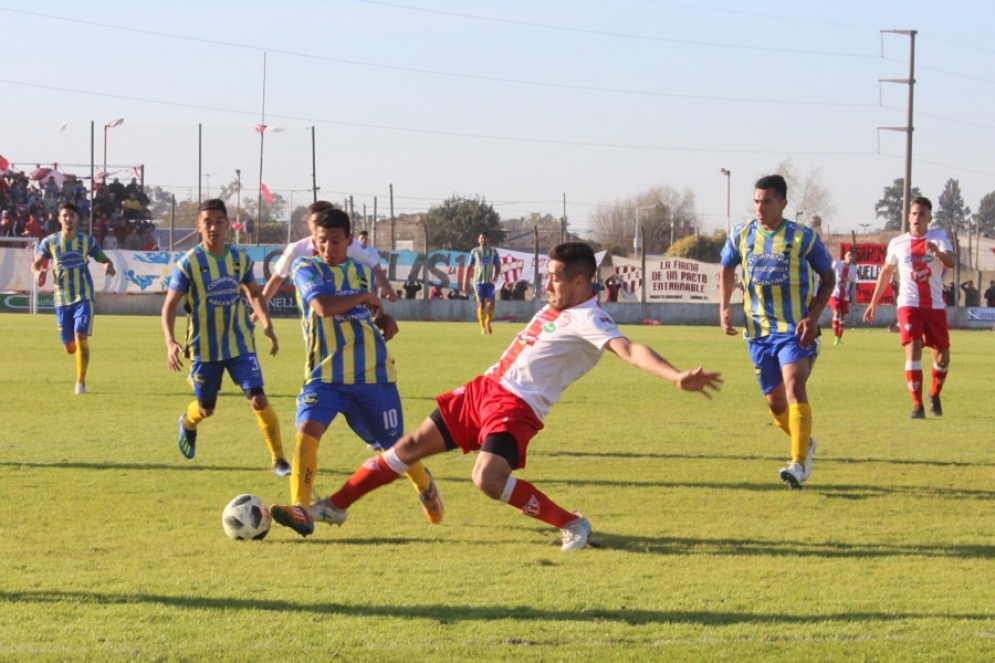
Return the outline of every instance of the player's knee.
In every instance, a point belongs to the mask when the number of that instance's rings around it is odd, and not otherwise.
[[[75,354],[77,348],[75,342],[71,342],[64,345],[65,350],[67,354]]]
[[[242,391],[249,401],[251,407],[255,410],[262,410],[266,408],[268,404],[268,401],[262,387],[258,387]]]
[[[472,478],[473,484],[484,494],[492,499],[496,500],[500,499],[507,481],[507,476],[499,476],[487,468],[478,466],[474,467]]]

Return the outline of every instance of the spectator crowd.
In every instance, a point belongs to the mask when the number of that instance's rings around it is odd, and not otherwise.
[[[60,205],[68,202],[77,206],[81,219],[88,220],[90,215],[90,192],[83,181],[72,174],[47,174],[36,180],[26,173],[7,170],[0,177],[0,237],[33,237],[39,239],[59,231],[58,210]],[[126,185],[115,178],[107,185],[104,179],[99,180],[93,193],[93,227],[91,233],[105,250],[121,249],[136,250],[158,250],[153,231],[154,227],[149,208],[150,200],[135,177]],[[45,171],[39,167],[34,173]]]

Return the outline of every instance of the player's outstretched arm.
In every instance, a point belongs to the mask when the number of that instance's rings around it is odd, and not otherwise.
[[[712,397],[709,390],[718,391],[722,383],[721,374],[717,372],[707,372],[701,367],[686,371],[680,371],[648,346],[633,342],[625,337],[618,337],[609,341],[606,347],[611,351],[634,366],[673,383],[683,390],[698,392],[710,399]]]
[[[378,264],[374,266],[375,278],[380,289],[383,297],[389,301],[394,302],[398,300],[398,296],[390,282],[383,268]]]

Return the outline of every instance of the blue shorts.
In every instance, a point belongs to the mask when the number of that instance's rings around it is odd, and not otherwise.
[[[482,284],[475,284],[475,291],[478,302],[482,301],[486,299],[493,301],[495,298],[495,288],[494,283],[486,283]]]
[[[350,428],[366,443],[374,445],[382,449],[390,449],[403,435],[403,416],[399,394],[395,383],[351,384],[312,383],[305,385],[297,400],[296,424],[298,428],[304,421],[314,421],[328,427],[338,414],[342,414]]]
[[[762,393],[767,394],[771,392],[783,383],[781,367],[817,355],[818,339],[807,349],[801,348],[799,344],[800,337],[793,334],[772,334],[765,337],[747,340],[748,346]]]
[[[82,300],[73,304],[55,307],[57,325],[60,331],[60,338],[63,345],[73,342],[76,334],[92,335],[93,322],[92,303],[88,300]]]
[[[191,377],[193,381],[195,394],[199,404],[207,409],[213,409],[222,383],[224,372],[227,371],[237,386],[245,392],[254,389],[263,387],[263,378],[257,357],[254,353],[250,353],[227,360],[204,362],[194,359],[191,365]]]

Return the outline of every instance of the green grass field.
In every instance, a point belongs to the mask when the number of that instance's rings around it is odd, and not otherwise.
[[[406,480],[381,489],[354,506],[343,528],[320,527],[306,540],[277,525],[263,542],[232,542],[221,533],[220,510],[235,495],[251,491],[270,503],[288,499],[288,482],[270,473],[267,452],[245,400],[229,383],[214,417],[201,426],[196,460],[183,459],[175,446],[176,418],[192,397],[183,376],[168,372],[158,318],[98,317],[86,396],[73,396],[74,364],[59,346],[53,316],[1,315],[3,431],[0,441],[0,660],[341,661],[987,661],[995,658],[995,522],[992,517],[993,449],[990,380],[995,371],[992,333],[955,331],[943,419],[911,422],[898,337],[881,330],[851,329],[842,348],[825,346],[810,385],[819,450],[812,478],[804,491],[790,491],[776,478],[788,451],[788,439],[771,426],[742,342],[713,327],[627,327],[632,338],[649,344],[681,368],[699,364],[724,372],[725,388],[713,401],[682,392],[608,355],[557,404],[530,450],[527,477],[567,509],[583,511],[593,524],[592,548],[561,553],[559,532],[479,494],[468,480],[474,457],[452,453],[428,460],[447,504],[446,522],[434,527],[426,521]],[[470,323],[405,323],[393,345],[408,426],[416,425],[433,409],[433,396],[473,377],[495,361],[521,325],[498,325],[493,337],[481,337]],[[278,320],[282,353],[262,359],[269,394],[292,449],[294,404],[302,373],[302,342],[296,321]],[[329,493],[370,454],[339,421],[322,440],[318,485]]]

